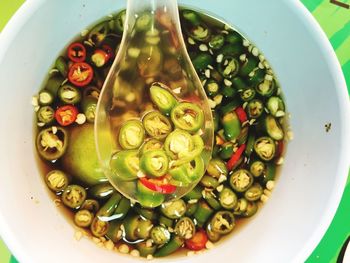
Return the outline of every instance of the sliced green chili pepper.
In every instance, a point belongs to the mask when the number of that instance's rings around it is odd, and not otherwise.
[[[212,227],[210,223],[208,225],[207,223],[206,229],[206,233],[208,237],[208,239],[212,242],[216,242],[220,240],[221,236],[222,235],[212,230]]]
[[[237,136],[237,141],[239,145],[242,145],[246,143],[248,138],[248,135],[249,127],[246,126],[242,128],[240,133],[238,137]]]
[[[276,150],[276,146],[274,140],[269,137],[261,137],[257,139],[254,144],[254,150],[259,157],[263,160],[265,161],[269,161],[273,159],[275,155]]]
[[[40,91],[38,95],[38,101],[41,106],[45,106],[50,105],[53,103],[54,99],[54,95],[48,89],[44,89]]]
[[[131,207],[130,199],[123,197],[122,198],[118,204],[118,205],[115,210],[112,216],[113,218],[117,219],[121,219],[125,218],[129,211]]]
[[[123,149],[136,149],[140,147],[144,140],[145,134],[145,132],[141,121],[135,120],[129,120],[124,123],[120,129],[119,134],[119,143]]]
[[[250,101],[255,98],[256,92],[254,88],[248,87],[246,88],[241,90],[240,92],[240,96],[243,101]]]
[[[219,211],[217,212],[216,212],[210,222],[211,226],[213,231],[218,233],[221,234],[226,234],[230,233],[233,229],[235,225],[235,220],[234,216],[231,212],[227,211]]]
[[[137,194],[138,200],[142,206],[151,208],[156,207],[160,205],[164,202],[164,195],[161,193],[154,191],[151,190],[145,186],[139,181],[137,183]]]
[[[142,155],[146,152],[150,150],[159,150],[163,148],[163,143],[160,141],[156,139],[151,138],[151,139],[146,140],[143,144],[140,150],[140,154]]]
[[[68,143],[68,138],[66,130],[61,127],[52,126],[48,128],[41,130],[37,136],[36,142],[36,146],[39,154],[42,158],[46,160],[51,161],[55,160],[61,157],[66,151]]]
[[[242,44],[243,37],[242,39],[242,37],[238,32],[234,31],[230,31],[229,34],[227,34],[225,38],[226,42],[228,42],[230,44]]]
[[[177,200],[165,203],[164,202],[161,206],[161,212],[167,217],[171,219],[176,219],[181,217],[185,214],[186,210],[186,203],[181,199],[179,199]]]
[[[193,216],[198,207],[198,202],[194,202],[196,203],[187,203],[187,207],[185,215],[191,217]]]
[[[218,50],[223,47],[223,46],[225,42],[225,37],[221,34],[217,34],[219,35],[213,35],[210,40],[209,43],[209,47],[215,50]]]
[[[234,99],[228,103],[223,106],[221,106],[219,110],[222,115],[225,115],[233,111],[239,106],[241,105],[241,101],[240,100],[236,98],[237,99]]]
[[[121,10],[117,15],[114,20],[114,28],[116,32],[117,33],[121,35],[123,33],[125,20],[126,20],[126,10]]]
[[[221,206],[226,209],[230,209],[230,210],[234,208],[237,203],[238,198],[237,197],[237,196],[230,188],[226,187],[219,193],[219,198]]]
[[[251,160],[250,167],[250,171],[254,177],[258,177],[262,175],[265,170],[266,167],[264,162],[263,162],[259,160],[253,160],[252,162]]]
[[[96,215],[100,220],[104,221],[108,221],[109,218],[113,213],[117,207],[122,197],[120,193],[116,192],[115,192],[99,210]]]
[[[82,209],[83,211],[83,209],[91,211],[92,213],[96,213],[100,208],[99,202],[95,201],[97,200],[91,199],[86,199],[82,205],[81,205],[80,209]]]
[[[188,217],[183,217],[176,223],[175,228],[175,234],[180,237],[184,239],[191,239],[195,233],[196,232],[196,228],[193,221]]]
[[[197,209],[193,216],[196,221],[197,225],[201,228],[213,213],[215,211],[204,201],[200,201]]]
[[[248,202],[246,210],[242,215],[245,217],[250,217],[254,215],[254,213],[255,215],[258,209],[258,206],[256,202]]]
[[[47,185],[52,191],[56,192],[60,192],[64,190],[69,184],[70,180],[70,178],[67,174],[60,170],[53,170],[48,173],[47,173],[45,177],[45,181]]]
[[[186,28],[190,36],[191,37],[195,40],[203,42],[207,42],[210,38],[211,33],[210,29],[206,24],[202,23],[199,23],[201,24],[189,26]]]
[[[208,175],[204,175],[201,180],[200,183],[203,187],[210,188],[216,188],[219,184],[218,180],[213,177],[212,177]]]
[[[156,214],[154,209],[150,209],[142,207],[138,204],[137,204],[133,206],[133,209],[142,217],[149,220],[153,220],[157,219],[157,214]]]
[[[153,18],[150,12],[144,12],[140,14],[139,15],[136,20],[135,25],[135,30],[139,32],[146,31],[150,29],[154,22],[153,23]]]
[[[254,69],[258,67],[259,62],[257,58],[253,57],[247,57],[240,69],[239,75],[240,74],[242,76],[248,76]]]
[[[140,253],[140,256],[143,257],[147,257],[149,255],[153,255],[155,252],[157,248],[157,246],[155,245],[148,246],[148,243],[145,241],[139,243],[138,244],[137,242],[136,247]]]
[[[102,237],[106,235],[108,231],[109,226],[109,222],[105,221],[102,221],[97,218],[99,217],[95,217],[92,222],[90,226],[91,233],[96,237]]]
[[[273,163],[267,163],[266,165],[266,169],[263,174],[263,182],[266,184],[268,181],[273,180],[275,179],[276,171],[276,165]]]
[[[150,236],[154,243],[158,245],[162,245],[168,243],[170,239],[170,233],[167,228],[166,228],[162,226],[156,226],[154,227],[153,227],[150,233]]]
[[[241,54],[243,53],[243,48],[241,44],[236,44],[232,45],[224,45],[218,52],[219,54],[223,54],[225,56],[229,56],[236,57]]]
[[[122,180],[127,181],[129,181],[137,179],[137,174],[139,170],[139,162],[138,151],[136,150],[125,150],[119,152],[114,155],[113,156],[111,160],[110,165],[112,172]]]
[[[49,91],[52,94],[53,98],[56,98],[59,87],[61,86],[65,79],[61,76],[53,76],[49,78],[46,84],[45,89]]]
[[[243,90],[247,88],[247,84],[239,77],[236,77],[231,80],[232,84],[233,87],[237,90]]]
[[[74,223],[79,227],[89,227],[91,224],[94,218],[94,217],[93,213],[88,210],[83,209],[76,212],[74,216]]]
[[[184,240],[181,238],[175,235],[176,236],[173,236],[169,242],[163,246],[157,251],[155,252],[154,257],[164,257],[176,251],[184,244]]]
[[[76,104],[80,102],[81,98],[81,92],[75,87],[69,84],[65,84],[58,89],[58,96],[61,101],[66,104]]]
[[[277,140],[281,140],[284,138],[284,134],[283,129],[281,125],[276,118],[271,115],[267,115],[263,123],[263,124],[268,135],[273,139],[279,141]]]
[[[104,183],[95,185],[91,187],[88,192],[93,198],[100,199],[105,199],[110,197],[115,191],[114,187],[109,183],[107,182]]]
[[[186,201],[193,200],[199,200],[202,196],[202,192],[203,188],[199,185],[196,185],[192,190],[183,197]]]
[[[238,199],[236,206],[234,208],[234,215],[243,215],[245,211],[246,212],[248,206],[248,202],[245,198],[242,198]]]
[[[221,94],[225,97],[223,98],[229,99],[234,98],[236,96],[237,92],[237,91],[234,87],[230,86],[231,87],[225,86],[224,86],[221,91]]]
[[[109,25],[108,21],[103,21],[92,28],[89,33],[88,36],[89,41],[93,43],[98,46],[99,45],[102,43],[109,33]]]
[[[186,102],[182,102],[177,105],[172,109],[171,114],[171,119],[175,126],[180,129],[193,133],[197,132],[203,125],[204,123],[204,113],[202,109],[197,105],[192,103]]]
[[[144,128],[148,134],[149,135],[157,139],[162,139],[166,137],[172,130],[172,127],[170,121],[163,115],[160,112],[156,111],[151,111],[144,116],[142,121],[143,123]]]
[[[208,165],[207,169],[207,173],[211,176],[215,178],[220,178],[220,176],[227,176],[228,172],[226,166],[226,165],[222,160],[218,159],[211,159]]]
[[[252,184],[254,180],[253,177],[248,170],[243,169],[239,169],[233,173],[232,174],[230,178],[230,184],[233,190],[240,193],[245,192]]]
[[[263,81],[265,77],[266,73],[267,72],[263,69],[257,68],[259,69],[254,69],[254,75],[252,76],[251,77],[252,71],[249,75],[248,81],[251,85],[255,86]]]
[[[221,146],[220,154],[219,152],[219,154],[220,158],[225,160],[230,159],[230,158],[234,152],[234,148],[232,143],[231,142],[227,142],[225,143]]]
[[[122,239],[122,231],[121,229],[122,221],[114,220],[110,221],[109,220],[108,232],[107,230],[106,236],[115,243],[116,243]]]
[[[143,47],[137,59],[137,65],[140,76],[146,78],[151,78],[157,76],[162,68],[163,60],[163,54],[158,46],[159,45],[152,45],[148,45]]]
[[[95,97],[91,96],[87,96],[83,98],[82,105],[82,109],[86,117],[86,120],[90,123],[94,123],[96,113],[97,101],[98,101]]]
[[[194,182],[200,178],[204,173],[205,165],[204,167],[204,162],[201,156],[196,156],[192,162],[190,162],[186,163],[178,167],[172,168],[169,172],[169,173],[172,177],[171,181],[169,182],[177,186],[187,186],[191,183]]]
[[[215,210],[219,210],[223,208],[222,207],[220,203],[215,197],[212,192],[207,192],[204,194],[204,198],[209,205],[211,207]]]
[[[206,53],[199,53],[197,56],[192,59],[192,63],[196,71],[201,71],[207,69],[208,66],[213,64],[214,62],[214,60],[212,56]]]
[[[124,230],[125,238],[129,241],[136,241],[137,239],[136,231],[138,227],[140,217],[139,216],[134,214],[129,214],[123,221]]]
[[[219,70],[223,77],[229,79],[230,79],[236,76],[239,70],[239,64],[237,60],[233,57],[229,56],[225,56],[222,61],[219,65]]]
[[[254,184],[244,193],[244,197],[249,201],[255,201],[259,200],[261,196],[263,193],[263,189],[261,185],[259,184]]]
[[[241,131],[241,123],[236,113],[233,111],[234,112],[230,112],[224,115],[222,119],[222,124],[224,129],[224,133],[226,140],[233,140],[237,138]]]
[[[210,79],[205,83],[204,87],[208,96],[213,97],[218,94],[220,87],[216,80]]]
[[[55,119],[55,115],[54,117],[55,112],[53,108],[50,106],[42,106],[44,107],[40,107],[37,113],[37,117],[38,123],[43,123],[46,125],[51,124]]]
[[[161,150],[149,150],[141,156],[140,163],[140,167],[147,175],[151,176],[160,177],[166,174],[168,170],[168,167],[169,161],[165,151]]]
[[[283,117],[285,114],[285,108],[283,100],[279,97],[273,96],[271,97],[270,97],[267,103],[267,108],[272,116],[277,117]]]
[[[178,154],[186,152],[187,153],[193,150],[194,147],[192,137],[188,132],[177,129],[176,129],[168,135],[164,143],[164,148],[168,156],[173,159],[177,159],[179,158]]]
[[[255,119],[260,117],[264,110],[264,105],[261,100],[257,99],[253,99],[255,100],[252,100],[248,103],[247,108],[248,115],[250,119]]]
[[[86,190],[82,187],[78,185],[68,185],[65,189],[62,195],[62,201],[64,204],[65,205],[70,208],[75,209],[79,208],[82,205],[86,198]]]
[[[202,21],[199,15],[195,12],[191,10],[182,10],[181,13],[182,17],[183,15],[184,20],[188,22],[192,25],[199,25],[201,22]]]
[[[249,157],[252,153],[254,149],[255,138],[255,134],[254,133],[250,133],[248,137],[247,143],[246,144],[245,155]]]
[[[63,56],[59,56],[56,60],[55,62],[55,66],[62,76],[65,78],[67,77],[69,68],[68,69],[68,65],[64,57]]]
[[[275,91],[276,88],[275,81],[271,81],[264,79],[263,81],[256,85],[256,91],[261,95],[265,97],[268,97],[272,96]]]
[[[159,224],[165,227],[169,227],[172,228],[173,226],[173,222],[174,224],[173,220],[165,216],[161,215],[159,217]]]
[[[138,220],[138,224],[136,230],[136,236],[141,239],[145,239],[149,238],[151,230],[153,227],[153,225],[151,221],[146,219],[139,218]]]
[[[152,101],[156,104],[158,108],[163,114],[170,115],[171,110],[173,109],[178,102],[171,92],[168,89],[168,87],[161,83],[157,82],[155,84],[154,82],[150,88],[150,94]]]

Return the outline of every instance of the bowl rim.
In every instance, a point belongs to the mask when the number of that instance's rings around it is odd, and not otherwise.
[[[340,148],[340,155],[344,157],[339,160],[337,181],[336,181],[330,198],[325,208],[325,214],[313,231],[313,233],[305,244],[303,249],[297,253],[292,261],[295,262],[303,262],[308,258],[321,240],[333,219],[344,191],[349,171],[350,141],[350,136],[346,136],[350,133],[350,108],[349,97],[345,80],[341,67],[334,51],[325,33],[314,17],[300,1],[293,1],[285,0],[292,10],[296,12],[299,18],[304,20],[306,26],[312,29],[312,33],[326,55],[328,64],[332,74],[335,78],[335,89],[341,111],[340,116],[342,123],[340,132],[343,143]],[[29,0],[24,2],[7,24],[0,34],[0,60],[1,62],[8,48],[11,44],[13,40],[26,22],[45,2],[45,0]],[[25,249],[21,249],[20,242],[10,231],[9,222],[4,214],[0,210],[0,235],[10,250],[20,262],[24,262],[28,259],[28,255]]]

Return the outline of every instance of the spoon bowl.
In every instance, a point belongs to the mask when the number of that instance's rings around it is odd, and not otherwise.
[[[154,207],[164,202],[179,198],[189,192],[200,180],[211,157],[214,130],[211,111],[205,92],[188,55],[182,36],[177,5],[177,1],[155,0],[144,1],[128,0],[123,37],[116,57],[102,89],[96,111],[95,134],[97,150],[100,162],[111,184],[124,195],[134,201],[140,202],[143,206]]]

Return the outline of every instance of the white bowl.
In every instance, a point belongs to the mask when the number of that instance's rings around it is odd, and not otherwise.
[[[288,108],[292,115],[291,123],[294,133],[294,139],[289,145],[284,167],[276,188],[268,203],[251,222],[209,252],[194,257],[177,259],[183,262],[206,262],[210,261],[225,262],[232,258],[240,262],[300,262],[306,259],[323,235],[334,214],[343,191],[349,166],[349,106],[344,79],[334,53],[324,34],[304,7],[297,1],[265,0],[243,1],[237,0],[203,1],[188,0],[183,2],[217,14],[238,28],[260,48],[271,63],[281,83],[287,99]],[[0,195],[0,228],[2,237],[20,262],[119,262],[134,262],[135,260],[97,247],[93,242],[85,239],[78,242],[73,238],[74,230],[52,202],[38,172],[34,156],[33,137],[33,116],[30,97],[39,89],[54,59],[66,43],[89,24],[125,5],[124,1],[108,0],[82,0],[68,1],[28,0],[1,34],[0,49],[1,116],[0,143],[1,190]],[[332,123],[331,130],[327,133],[324,127],[325,123]]]

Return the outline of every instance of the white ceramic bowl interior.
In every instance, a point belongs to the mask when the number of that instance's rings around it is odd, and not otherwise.
[[[227,262],[230,258],[242,262],[300,262],[306,259],[323,235],[333,216],[342,193],[349,166],[349,106],[344,79],[331,47],[319,27],[298,1],[278,0],[265,1],[257,0],[242,1],[236,0],[200,1],[189,0],[180,2],[192,6],[197,6],[223,18],[238,28],[261,49],[274,68],[286,96],[295,139],[289,144],[284,167],[276,188],[268,203],[251,222],[209,252],[190,258],[177,258],[182,262]],[[99,248],[89,240],[76,241],[73,237],[75,231],[51,200],[39,174],[34,157],[33,136],[33,112],[30,98],[38,90],[55,58],[66,44],[80,31],[98,19],[125,6],[125,1],[107,0],[80,0],[70,1],[28,0],[0,35],[0,68],[1,98],[0,110],[2,117],[0,135],[1,190],[0,195],[0,231],[2,237],[20,262],[119,262],[136,262],[131,258]],[[324,127],[325,123],[332,123],[331,130],[327,133]]]

